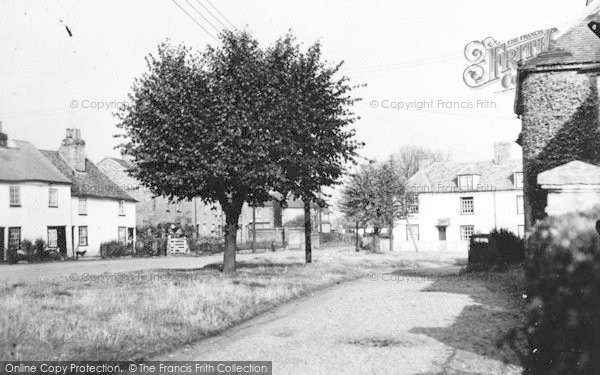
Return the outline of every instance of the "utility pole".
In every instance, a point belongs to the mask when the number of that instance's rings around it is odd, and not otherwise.
[[[356,223],[355,232],[355,240],[356,252],[359,252],[359,236],[358,232],[359,228],[359,223],[357,219]]]
[[[254,205],[252,207],[252,253],[255,253],[256,251],[256,209]]]

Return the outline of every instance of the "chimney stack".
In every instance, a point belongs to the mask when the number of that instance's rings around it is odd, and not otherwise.
[[[8,142],[8,138],[7,134],[3,133],[2,123],[0,120],[0,147],[5,148],[7,147]]]
[[[507,165],[511,158],[511,146],[510,142],[495,142],[494,145],[494,158],[493,163],[496,165]]]
[[[75,171],[82,172],[86,171],[85,165],[86,161],[85,152],[85,142],[81,138],[81,133],[80,129],[66,129],[66,138],[62,140],[61,146],[58,151],[59,153]]]

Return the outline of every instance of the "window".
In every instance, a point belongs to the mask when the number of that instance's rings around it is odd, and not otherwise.
[[[181,210],[180,205],[178,202],[176,205],[176,211],[177,213],[181,213]]]
[[[523,172],[515,172],[513,177],[514,183],[514,187],[517,188],[523,188]]]
[[[10,206],[21,206],[20,193],[20,187],[18,186],[11,186],[9,187],[10,195]]]
[[[473,175],[463,175],[459,176],[459,189],[462,190],[473,190]]]
[[[47,237],[48,235],[48,247],[53,248],[57,248],[58,246],[58,232],[56,228],[48,228]]]
[[[518,232],[517,230],[518,234],[518,235],[520,238],[524,238],[525,236],[525,234],[524,225],[518,225]]]
[[[124,200],[120,200],[118,203],[118,213],[120,216],[124,216],[125,214],[125,202]]]
[[[126,243],[127,241],[127,232],[126,227],[118,227],[118,241],[122,243]]]
[[[466,225],[464,226],[460,226],[460,232],[461,240],[464,241],[469,241],[471,236],[474,234],[474,226],[472,225]]]
[[[414,196],[414,197],[409,198],[408,207],[408,212],[411,213],[418,213],[419,211],[419,205],[418,196]]]
[[[461,197],[460,200],[461,210],[461,214],[473,214],[474,212],[474,202],[473,197]]]
[[[78,241],[79,246],[88,246],[88,227],[86,226],[81,226],[78,228],[79,234],[78,239],[79,237],[79,243]]]
[[[50,188],[49,191],[49,201],[48,203],[49,207],[58,207],[58,190],[56,189]]]
[[[85,197],[79,197],[78,204],[78,211],[79,215],[87,215],[87,198]]]
[[[406,237],[407,241],[409,240],[413,240],[418,241],[419,239],[419,225],[417,224],[411,224],[406,226]]]
[[[523,214],[524,212],[524,206],[523,197],[524,196],[520,195],[516,197],[517,201],[517,213],[519,214]]]
[[[19,248],[21,244],[21,228],[19,227],[9,227],[8,232],[8,244],[9,248]]]
[[[166,207],[166,212],[170,212],[170,204],[171,206],[170,202],[167,202]]]

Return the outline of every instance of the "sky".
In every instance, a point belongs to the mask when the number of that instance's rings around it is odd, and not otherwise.
[[[568,25],[585,9],[585,0],[505,0],[501,2],[482,0],[377,1],[321,0],[209,0],[236,28],[249,30],[264,47],[291,30],[306,47],[317,40],[322,43],[325,58],[332,63],[344,61],[342,70],[355,84],[367,84],[354,93],[363,100],[354,109],[361,118],[355,125],[358,140],[367,143],[360,153],[367,158],[385,158],[403,145],[416,145],[450,152],[455,160],[483,160],[492,158],[494,141],[515,141],[520,131],[520,123],[513,111],[514,90],[505,91],[497,84],[478,89],[468,88],[463,81],[463,72],[469,64],[462,54],[467,43],[489,37],[506,41],[537,30]],[[96,163],[106,156],[118,156],[116,119],[112,113],[117,103],[127,100],[133,81],[146,71],[145,56],[156,51],[157,45],[169,38],[174,43],[183,43],[198,50],[218,43],[170,0],[34,1],[0,0],[0,121],[10,138],[30,141],[40,149],[58,149],[66,128],[81,128],[88,157]],[[223,28],[200,4],[204,5],[219,17],[206,0],[176,0],[214,36],[218,32],[190,8],[191,3],[208,18],[217,29]],[[423,110],[385,108],[393,103],[433,102],[432,106]],[[461,108],[461,103],[478,103],[488,103],[484,108]],[[519,146],[514,145],[514,156],[520,157]],[[224,18],[219,20],[230,27]]]

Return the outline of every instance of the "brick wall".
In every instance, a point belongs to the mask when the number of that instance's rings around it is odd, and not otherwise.
[[[547,195],[537,184],[537,175],[541,172],[574,160],[600,163],[600,127],[599,123],[597,78],[590,74],[579,73],[575,71],[563,71],[559,72],[531,72],[521,82],[522,118],[522,138],[524,181],[525,225],[528,229],[538,220],[545,216],[544,209],[547,203]]]

